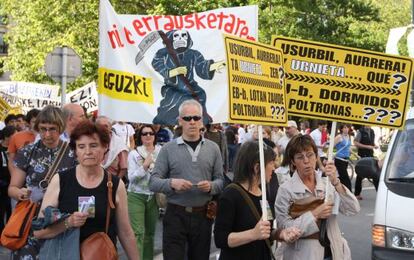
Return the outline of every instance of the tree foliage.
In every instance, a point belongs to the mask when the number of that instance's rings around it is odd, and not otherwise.
[[[166,14],[181,15],[187,13],[204,11],[221,7],[240,6],[255,4],[259,5],[259,38],[261,42],[270,43],[271,35],[279,35],[325,42],[368,49],[382,51],[384,48],[389,29],[398,26],[408,25],[409,21],[409,0],[396,0],[392,1],[382,0],[232,0],[225,1],[221,0],[142,0],[138,1],[128,0],[110,0],[117,13],[140,14]],[[98,63],[98,12],[99,0],[84,0],[80,1],[66,0],[2,0],[0,4],[0,14],[9,16],[9,30],[6,36],[6,40],[9,45],[9,56],[5,58],[5,69],[11,71],[13,80],[18,80],[47,83],[51,81],[42,69],[46,55],[56,47],[65,45],[73,48],[81,57],[83,61],[83,75],[71,85],[73,89],[97,78]]]

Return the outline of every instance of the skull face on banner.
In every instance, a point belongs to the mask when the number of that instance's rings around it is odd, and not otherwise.
[[[181,52],[185,50],[188,46],[188,42],[189,36],[188,32],[185,30],[178,30],[173,33],[173,47],[177,52]]]
[[[212,80],[219,65],[225,66],[224,60],[216,63],[211,59],[205,59],[201,52],[192,48],[193,42],[188,31],[184,30],[173,30],[165,33],[166,37],[163,39],[165,47],[158,50],[155,55],[152,61],[152,66],[164,79],[164,84],[161,89],[161,94],[163,98],[157,110],[157,114],[153,121],[154,124],[172,125],[177,124],[178,108],[183,101],[190,99],[195,99],[203,106],[203,124],[211,123],[212,119],[207,113],[206,102],[206,91],[200,86],[196,80],[196,76],[204,80]]]

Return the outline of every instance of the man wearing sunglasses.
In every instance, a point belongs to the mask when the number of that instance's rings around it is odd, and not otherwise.
[[[189,260],[196,259],[209,259],[210,249],[212,220],[206,217],[208,201],[212,200],[212,196],[220,193],[223,186],[223,173],[222,160],[219,148],[215,142],[203,138],[199,132],[202,125],[202,106],[196,100],[187,100],[180,105],[178,122],[182,129],[182,136],[164,145],[159,154],[149,183],[150,189],[154,192],[161,192],[166,194],[168,203],[163,222],[163,259],[185,259],[185,254]]]

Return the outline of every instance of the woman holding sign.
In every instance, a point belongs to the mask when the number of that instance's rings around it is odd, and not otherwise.
[[[282,230],[272,230],[270,221],[262,221],[260,178],[259,151],[259,144],[256,142],[248,141],[242,145],[237,155],[234,167],[234,182],[226,187],[219,200],[219,204],[214,230],[214,234],[216,246],[221,249],[220,260],[231,259],[271,259],[270,240],[276,239],[291,242],[298,238],[300,234],[300,230],[293,228]],[[264,144],[264,154],[266,181],[269,182],[274,169],[275,152],[268,146]],[[268,219],[274,219],[268,207]]]
[[[336,169],[333,162],[328,162],[325,168],[325,174],[328,178],[323,178],[317,174],[315,170],[317,159],[317,148],[311,137],[307,135],[297,135],[290,140],[285,151],[285,156],[294,172],[292,178],[280,186],[276,200],[275,207],[277,224],[279,228],[297,227],[303,231],[301,238],[297,240],[294,244],[286,244],[282,247],[284,259],[294,260],[298,259],[321,260],[327,257],[332,257],[332,259],[351,259],[350,250],[346,241],[342,236],[336,218],[338,204],[339,206],[339,211],[346,215],[353,215],[359,212],[360,208],[356,197],[337,179]],[[335,204],[332,201],[324,202],[326,181],[330,182],[334,188]],[[320,232],[323,230],[322,220],[326,220],[326,232]]]
[[[127,204],[127,196],[124,183],[119,178],[108,173],[101,167],[101,163],[108,148],[110,140],[108,132],[89,121],[83,121],[72,131],[70,145],[75,152],[79,165],[67,171],[54,175],[44,196],[39,217],[43,217],[45,208],[51,206],[63,213],[70,213],[71,215],[63,221],[50,225],[44,229],[35,232],[36,237],[42,239],[51,239],[68,230],[79,228],[80,232],[79,242],[81,246],[91,236],[99,232],[105,232],[116,249],[116,242],[118,237],[129,259],[139,259],[134,234],[129,222]],[[91,252],[98,256],[100,252]],[[84,253],[81,247],[81,253]]]

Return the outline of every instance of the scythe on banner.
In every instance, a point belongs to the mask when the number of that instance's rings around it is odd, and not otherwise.
[[[148,34],[145,38],[139,45],[140,52],[136,56],[135,61],[137,65],[143,58],[145,53],[149,48],[152,45],[159,39],[161,38],[166,48],[176,67],[181,67],[180,63],[176,53],[170,41],[167,36],[163,31],[159,30],[160,31],[155,31]],[[187,88],[191,93],[192,97],[199,102],[200,102],[198,95],[194,91],[189,81],[185,75],[179,74],[178,76],[184,83]],[[207,112],[203,110],[203,116],[207,117],[209,122],[213,122],[212,118]]]

